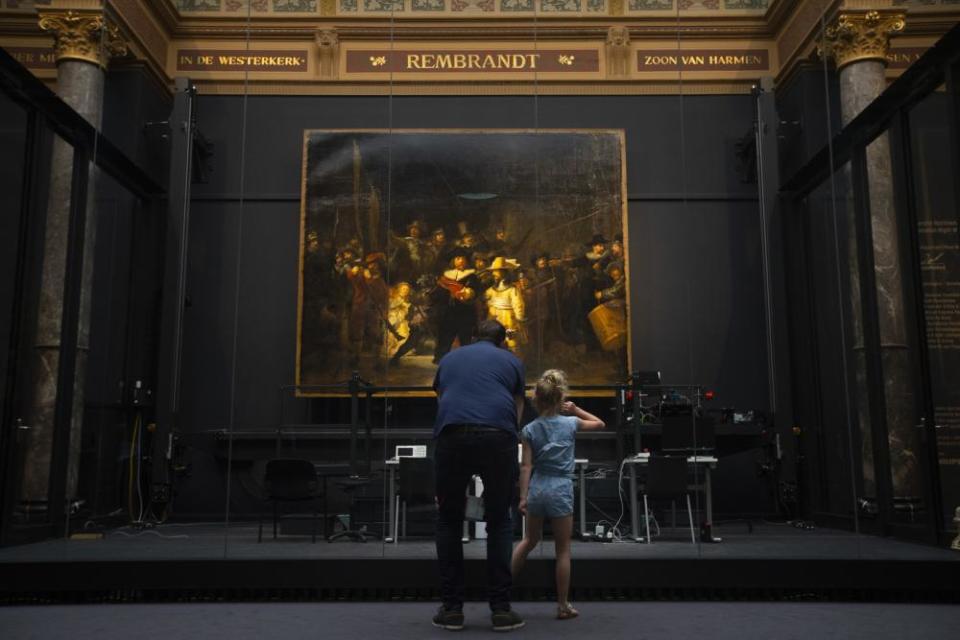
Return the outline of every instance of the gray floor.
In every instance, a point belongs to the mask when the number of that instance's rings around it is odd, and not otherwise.
[[[0,562],[24,562],[122,560],[213,559],[225,558],[246,559],[398,558],[434,558],[435,551],[432,541],[423,538],[394,544],[384,544],[379,541],[361,543],[346,541],[311,543],[309,536],[285,535],[273,540],[266,530],[263,544],[258,544],[256,525],[234,524],[227,532],[221,524],[168,524],[145,531],[124,528],[111,531],[102,540],[55,540],[0,549]],[[801,530],[781,525],[761,524],[749,535],[744,524],[719,527],[714,532],[724,540],[718,544],[691,544],[687,532],[681,529],[672,534],[668,529],[650,545],[624,541],[618,543],[574,542],[573,558],[647,559],[652,558],[753,559],[824,559],[925,560],[960,561],[960,553],[946,549],[829,529]],[[465,544],[465,557],[485,557],[485,542],[480,540]],[[548,541],[533,553],[544,557],[553,557],[552,543]]]
[[[283,639],[388,638],[392,640],[463,637],[490,637],[488,611],[483,603],[467,603],[467,629],[459,635],[433,628],[429,622],[436,605],[424,603],[222,604],[90,605],[15,607],[0,608],[0,637],[9,640],[102,640],[133,638],[140,640],[215,639]],[[785,640],[860,639],[933,640],[957,638],[960,627],[960,606],[933,605],[810,603],[639,603],[586,602],[578,604],[582,616],[569,622],[553,620],[554,608],[550,603],[520,603],[515,608],[527,619],[527,626],[512,633],[515,638],[588,638],[654,640],[701,638],[712,640],[742,640],[754,638]]]

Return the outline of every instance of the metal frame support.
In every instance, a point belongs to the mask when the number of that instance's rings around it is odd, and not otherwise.
[[[176,78],[172,113],[169,119],[171,132],[170,180],[166,229],[166,239],[158,362],[156,406],[157,430],[153,439],[151,481],[153,486],[169,486],[172,481],[170,466],[171,440],[178,421],[180,404],[180,385],[187,255],[189,243],[189,228],[192,164],[192,151],[195,128],[193,108],[196,92],[192,82],[185,78]]]

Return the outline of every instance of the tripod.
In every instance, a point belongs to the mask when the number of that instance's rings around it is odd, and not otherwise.
[[[350,512],[349,523],[345,523],[345,529],[329,537],[328,543],[343,538],[356,541],[365,542],[369,539],[376,539],[380,536],[363,528],[356,528],[356,519],[354,515],[354,508],[356,500],[356,491],[370,482],[369,472],[370,468],[371,417],[372,385],[361,379],[358,372],[354,371],[348,384],[348,389],[351,397],[350,406],[350,476],[339,480],[335,480],[335,484],[350,496]],[[366,393],[366,402],[365,425],[367,458],[365,467],[366,475],[361,475],[358,470],[357,455],[357,439],[360,419],[359,410],[361,385]]]

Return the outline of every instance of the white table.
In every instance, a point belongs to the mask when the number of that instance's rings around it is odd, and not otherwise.
[[[650,458],[649,454],[639,454],[625,459],[624,463],[629,469],[630,492],[629,503],[631,522],[631,538],[637,542],[644,542],[644,537],[639,535],[639,519],[637,499],[637,466],[648,466]],[[717,467],[718,460],[715,456],[688,456],[687,464],[695,469],[699,466],[704,467],[704,476],[703,489],[705,494],[706,510],[706,523],[712,523],[712,495],[711,470]]]
[[[398,543],[396,532],[398,517],[396,501],[396,470],[400,464],[400,459],[395,456],[388,459],[384,463],[388,473],[388,532],[395,534],[383,537],[385,542]],[[580,528],[582,535],[586,530],[586,497],[585,470],[589,463],[588,459],[578,458],[574,460],[580,483],[578,495]],[[469,541],[469,531],[468,522],[464,521],[463,542]]]

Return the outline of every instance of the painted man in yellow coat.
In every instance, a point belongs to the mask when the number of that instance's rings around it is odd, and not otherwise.
[[[524,333],[522,324],[525,319],[525,309],[523,296],[513,282],[509,281],[509,274],[519,266],[515,260],[497,256],[488,268],[493,277],[494,285],[489,287],[484,294],[488,311],[488,318],[498,320],[507,329],[508,335],[506,343],[510,350],[516,352],[523,340]]]

